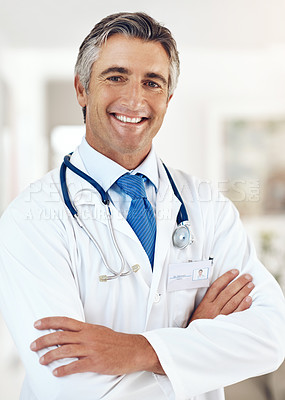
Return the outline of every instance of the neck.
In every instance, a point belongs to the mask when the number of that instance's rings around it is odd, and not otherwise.
[[[90,146],[105,156],[123,167],[128,170],[132,170],[139,166],[144,160],[150,152],[151,148],[145,149],[142,151],[138,150],[134,152],[135,151],[127,151],[123,153],[108,149],[108,152],[105,148],[101,148],[93,143],[89,143],[91,142],[86,138],[87,141]]]

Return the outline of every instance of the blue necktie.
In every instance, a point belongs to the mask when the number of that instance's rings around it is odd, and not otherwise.
[[[132,175],[128,173],[119,178],[116,182],[123,191],[132,198],[131,204],[128,212],[127,221],[134,231],[140,241],[148,256],[151,266],[153,267],[155,247],[156,229],[156,223],[154,213],[151,205],[147,198],[142,175]]]

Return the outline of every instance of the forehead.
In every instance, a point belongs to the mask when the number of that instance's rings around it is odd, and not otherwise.
[[[164,48],[159,42],[151,41],[145,41],[138,38],[127,37],[127,36],[120,34],[115,34],[110,37],[101,47],[98,58],[94,65],[99,70],[114,65],[122,66],[130,70],[137,70],[135,69],[147,70],[147,72],[152,72],[164,74],[168,78],[170,62],[167,54]]]

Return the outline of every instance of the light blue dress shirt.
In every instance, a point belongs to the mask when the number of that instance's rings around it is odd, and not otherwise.
[[[78,150],[83,163],[89,176],[99,183],[108,194],[112,202],[126,219],[131,202],[131,197],[122,191],[116,183],[116,181],[119,177],[128,172],[132,174],[140,173],[147,177],[144,183],[148,200],[149,200],[153,208],[154,213],[156,216],[156,197],[159,181],[157,161],[156,155],[153,147],[144,161],[135,169],[131,171],[126,169],[112,160],[97,151],[88,144],[84,136]]]

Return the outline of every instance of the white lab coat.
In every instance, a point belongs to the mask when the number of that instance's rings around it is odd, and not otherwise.
[[[157,236],[154,269],[152,274],[148,258],[132,229],[115,208],[111,206],[113,223],[117,240],[129,265],[140,264],[140,270],[135,274],[106,282],[99,282],[98,276],[108,273],[94,245],[76,223],[63,203],[59,182],[59,170],[54,170],[24,191],[10,206],[0,221],[0,300],[1,310],[17,346],[27,373],[21,396],[22,400],[85,400],[108,399],[140,400],[153,399],[160,400],[171,399],[220,400],[224,398],[222,387],[256,375],[267,373],[277,368],[284,359],[285,316],[283,295],[277,283],[256,258],[255,251],[244,233],[237,212],[230,202],[215,194],[209,184],[200,182],[178,171],[171,171],[183,198],[192,224],[196,242],[182,251],[172,246],[172,238],[180,203],[174,195],[163,167],[159,161],[159,185],[156,204]],[[139,372],[124,376],[107,376],[91,373],[77,374],[62,378],[53,377],[51,370],[71,360],[56,361],[49,366],[40,365],[38,359],[45,351],[36,354],[29,349],[30,343],[43,333],[33,328],[34,321],[43,317],[56,315],[69,317],[95,324],[100,324],[121,332],[144,334],[156,351],[167,376],[160,376],[147,372]],[[206,260],[214,256],[214,267],[211,282],[230,268],[238,268],[244,273],[251,273],[254,278],[253,304],[249,310],[227,316],[219,316],[213,320],[196,320],[186,328],[187,321],[194,308],[204,296],[206,288],[167,292],[168,264],[197,260]],[[88,183],[67,170],[67,181],[71,197],[75,203],[88,228],[99,242],[110,265],[119,269],[120,263],[109,236],[103,205],[97,192]],[[80,170],[84,167],[77,150],[72,157],[72,161]]]

